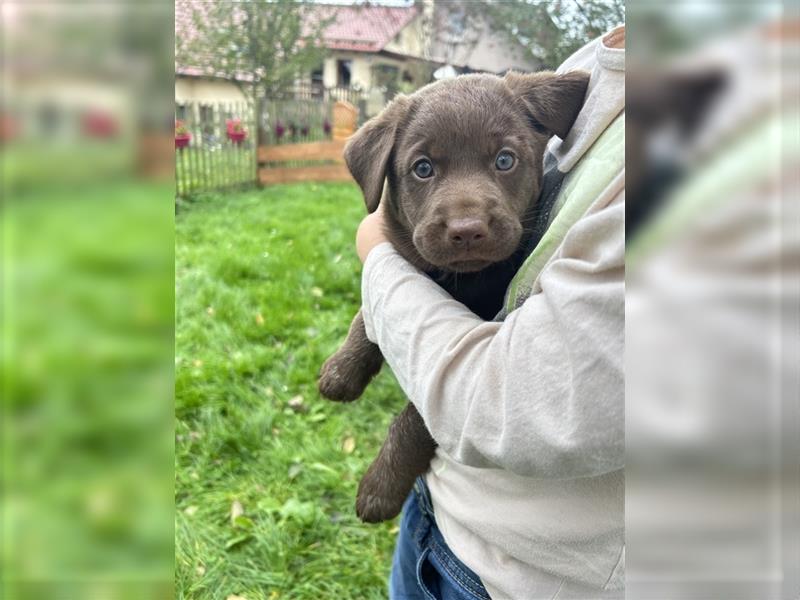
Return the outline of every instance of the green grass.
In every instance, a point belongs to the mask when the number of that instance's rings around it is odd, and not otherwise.
[[[173,189],[172,185],[138,181],[100,171],[101,181],[81,180],[80,162],[86,155],[73,152],[74,173],[62,180],[16,178],[18,193],[7,194],[2,215],[3,260],[2,281],[2,399],[0,403],[0,532],[0,597],[10,600],[96,597],[137,600],[171,589],[173,556],[173,368]],[[32,175],[34,155],[12,149],[16,175]],[[51,148],[50,156],[68,157],[64,148]],[[69,164],[58,164],[59,176],[68,171]]]
[[[230,593],[253,599],[385,598],[396,523],[370,526],[359,523],[353,510],[357,482],[379,448],[393,414],[403,406],[404,398],[388,370],[381,374],[358,402],[343,406],[319,398],[315,379],[321,363],[340,344],[359,305],[360,267],[353,246],[355,229],[364,211],[359,190],[351,184],[300,184],[226,195],[207,196],[181,206],[176,219],[176,598],[226,598]],[[232,520],[233,506],[243,513]]]

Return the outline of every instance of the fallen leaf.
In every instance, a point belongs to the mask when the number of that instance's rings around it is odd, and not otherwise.
[[[263,317],[261,313],[257,313],[255,319],[257,325],[262,326],[264,323],[265,322]]]
[[[305,412],[307,408],[304,403],[303,395],[296,395],[288,400],[287,404],[289,408],[296,412]]]
[[[351,436],[344,438],[342,445],[342,449],[346,454],[350,454],[354,451],[356,444],[355,438]]]
[[[293,463],[288,470],[288,479],[293,480],[303,471],[303,465],[299,463]]]
[[[237,500],[233,500],[230,511],[231,524],[235,526],[236,519],[244,514],[243,504]]]
[[[323,296],[324,292],[321,288],[315,286],[311,288],[311,292],[312,296],[319,298]]]

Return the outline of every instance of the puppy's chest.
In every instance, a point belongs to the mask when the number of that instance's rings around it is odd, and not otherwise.
[[[491,266],[477,273],[456,273],[441,271],[436,271],[428,273],[432,278],[455,299],[462,303],[473,312],[484,320],[492,320],[502,308],[505,292],[518,267],[518,261],[504,261],[503,263]]]

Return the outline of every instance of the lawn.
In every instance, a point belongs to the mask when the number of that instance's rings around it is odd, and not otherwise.
[[[393,414],[401,409],[405,399],[387,368],[358,402],[344,406],[321,399],[315,389],[319,366],[343,339],[359,304],[360,267],[353,248],[354,231],[364,211],[359,190],[353,184],[299,184],[225,195],[209,195],[181,205],[176,218],[176,598],[226,599],[230,594],[255,599],[384,598],[397,522],[368,527],[357,520],[353,507],[357,482],[378,450]]]
[[[10,600],[38,600],[44,597],[138,599],[166,596],[173,574],[173,368],[173,205],[174,185],[140,181],[124,173],[121,148],[106,147],[106,161],[101,160],[101,146],[90,148],[50,148],[45,157],[56,160],[52,178],[41,176],[42,159],[32,148],[10,148],[3,166],[7,177],[1,223],[3,242],[2,299],[2,354],[3,391],[0,406],[0,532],[0,597]],[[82,162],[95,159],[96,173]]]

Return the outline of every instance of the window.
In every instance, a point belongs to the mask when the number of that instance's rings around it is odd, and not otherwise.
[[[466,24],[467,16],[465,11],[462,7],[451,12],[448,17],[449,32],[452,36],[457,37],[463,36],[463,35],[466,30]]]
[[[341,87],[350,87],[351,81],[352,60],[337,60],[337,85]]]
[[[209,123],[213,122],[214,116],[214,109],[212,105],[201,105],[199,115],[201,123]]]
[[[391,99],[398,92],[399,84],[399,78],[400,74],[397,66],[384,64],[374,65],[372,72],[372,88],[384,89],[387,95],[387,99]]]
[[[213,134],[214,130],[214,107],[211,105],[201,105],[199,113],[200,123],[204,134],[209,135]]]
[[[311,93],[313,97],[319,97],[323,95],[324,90],[324,86],[323,67],[321,66],[311,72]]]

